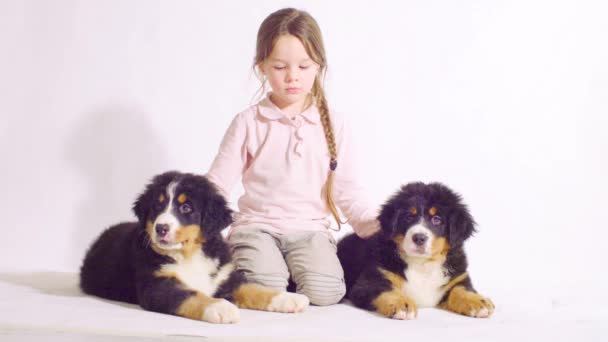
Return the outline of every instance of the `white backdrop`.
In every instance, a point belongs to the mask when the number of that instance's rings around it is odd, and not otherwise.
[[[326,84],[330,105],[347,115],[358,143],[361,179],[377,204],[404,183],[415,180],[442,181],[462,194],[479,224],[479,233],[467,244],[474,281],[482,292],[531,291],[546,299],[577,296],[581,301],[607,297],[605,263],[608,153],[608,20],[608,6],[602,1],[366,1],[362,2],[312,1],[33,1],[1,0],[0,5],[0,127],[2,243],[0,249],[0,271],[43,270],[76,272],[89,242],[108,225],[133,218],[129,208],[146,181],[155,174],[170,169],[206,173],[231,118],[251,103],[258,84],[251,71],[257,28],[266,15],[279,8],[293,6],[307,10],[318,20],[323,32],[330,65]]]

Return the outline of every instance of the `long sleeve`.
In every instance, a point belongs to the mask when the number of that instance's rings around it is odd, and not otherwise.
[[[224,197],[228,199],[235,184],[243,174],[247,161],[247,153],[246,144],[247,132],[245,119],[243,115],[239,114],[234,118],[226,132],[221,143],[217,154],[207,174],[208,179],[216,185]]]
[[[377,219],[379,208],[372,206],[364,189],[359,183],[357,177],[356,166],[350,133],[348,126],[343,121],[335,126],[336,131],[338,154],[337,158],[338,162],[333,186],[334,192],[334,199],[337,205],[345,216],[357,235],[363,238],[368,237],[380,229]]]

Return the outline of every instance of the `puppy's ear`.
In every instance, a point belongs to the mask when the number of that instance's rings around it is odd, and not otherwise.
[[[229,207],[227,202],[223,196],[219,193],[213,184],[205,179],[208,185],[207,198],[207,202],[204,208],[201,219],[201,226],[205,235],[210,236],[219,233],[233,222],[232,215],[232,211]]]
[[[144,191],[137,199],[134,203],[132,209],[138,219],[140,223],[144,224],[150,211],[152,203],[152,183],[146,187]]]
[[[392,236],[396,230],[402,218],[402,215],[404,211],[403,209],[387,203],[382,208],[380,213],[378,217],[378,221],[380,222],[381,230],[385,235]]]
[[[466,207],[462,204],[458,204],[451,214],[448,220],[449,243],[451,247],[458,247],[462,245],[465,241],[475,233],[475,223],[471,215]]]
[[[393,220],[391,224],[391,233],[393,233],[397,232],[397,230],[403,218],[403,213],[404,215],[405,211],[403,208],[400,208],[396,210]]]

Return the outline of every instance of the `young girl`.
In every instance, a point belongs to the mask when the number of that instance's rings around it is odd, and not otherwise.
[[[297,287],[296,291],[309,297],[311,304],[328,305],[337,303],[345,293],[343,271],[337,257],[335,241],[328,230],[331,225],[327,217],[331,213],[340,227],[340,218],[336,205],[349,220],[350,224],[359,236],[366,237],[378,230],[377,209],[371,208],[363,199],[363,193],[353,176],[348,134],[342,121],[329,110],[322,85],[322,80],[326,67],[326,58],[320,30],[315,20],[307,12],[289,8],[274,12],[263,21],[258,32],[254,68],[262,80],[262,90],[268,83],[272,91],[261,101],[236,116],[227,131],[207,176],[227,198],[233,186],[241,176],[245,193],[238,201],[239,212],[235,216],[228,238],[236,265],[250,280],[278,290],[285,291],[290,275]]]

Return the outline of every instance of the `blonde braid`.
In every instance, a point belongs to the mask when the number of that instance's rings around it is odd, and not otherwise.
[[[323,193],[326,204],[332,214],[338,225],[338,232],[341,228],[341,225],[347,222],[342,222],[338,209],[333,199],[333,185],[335,170],[337,167],[337,150],[333,127],[330,117],[327,101],[322,87],[318,78],[316,78],[313,87],[312,94],[316,101],[317,107],[320,113],[320,117],[324,132],[330,157],[330,169]]]

